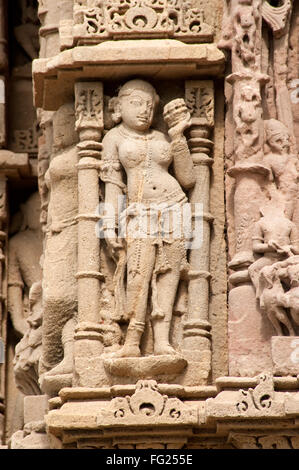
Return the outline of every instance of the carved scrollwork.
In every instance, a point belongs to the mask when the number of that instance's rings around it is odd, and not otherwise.
[[[188,42],[196,40],[208,41],[212,40],[212,28],[204,22],[203,10],[192,8],[191,1],[174,0],[170,1],[164,0],[126,0],[125,2],[120,0],[107,0],[104,5],[100,2],[88,2],[87,5],[82,5],[82,2],[76,2],[74,10],[75,25],[74,32],[77,41],[81,41],[85,39],[89,41],[110,38],[141,37],[151,37],[155,38],[172,37],[184,40]]]
[[[132,426],[149,425],[153,423],[152,419],[155,418],[155,422],[159,424],[180,425],[189,425],[197,423],[197,409],[188,407],[177,398],[170,398],[166,395],[162,395],[158,390],[157,383],[153,380],[139,380],[136,385],[136,391],[132,396],[118,397],[112,400],[108,409],[102,409],[98,416],[98,425],[103,426],[110,426],[124,424],[128,426]]]
[[[240,390],[239,395],[239,399],[236,404],[236,408],[240,413],[245,412],[253,408],[257,410],[263,410],[271,408],[273,400],[273,396],[274,392],[273,387],[273,381],[272,377],[266,374],[261,374],[259,377],[259,383],[254,389],[250,388],[247,390]]]

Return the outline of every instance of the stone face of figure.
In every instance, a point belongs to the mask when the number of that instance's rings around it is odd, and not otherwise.
[[[121,88],[115,104],[115,122],[122,122],[107,133],[103,140],[104,160],[106,171],[102,178],[105,182],[105,202],[113,205],[118,214],[117,199],[124,187],[123,170],[126,176],[126,190],[129,204],[120,217],[128,223],[128,229],[139,222],[145,223],[151,204],[164,204],[164,216],[170,212],[170,208],[175,204],[180,206],[187,201],[183,188],[190,188],[194,184],[193,165],[183,132],[191,123],[187,112],[183,113],[181,121],[173,114],[174,125],[169,130],[170,139],[162,133],[151,128],[158,97],[153,87],[148,83],[141,80],[133,80],[128,82]],[[175,350],[169,345],[169,336],[173,307],[181,271],[186,263],[186,252],[183,238],[167,240],[156,223],[155,230],[156,238],[128,236],[123,244],[118,240],[114,230],[106,230],[106,241],[111,253],[117,260],[116,272],[120,275],[115,277],[115,301],[121,295],[125,297],[121,300],[124,310],[121,315],[129,320],[124,346],[113,355],[118,356],[140,356],[141,337],[144,331],[148,304],[152,305],[151,321],[153,330],[155,354],[175,354]],[[125,271],[127,275],[126,287],[119,292],[116,287],[124,283]],[[172,163],[175,177],[169,173],[168,168]],[[168,120],[173,116],[169,110]],[[151,299],[149,295],[151,289]]]
[[[23,217],[23,223],[20,231],[10,239],[9,243],[8,306],[14,328],[19,336],[23,336],[25,332],[27,325],[25,318],[24,301],[33,283],[37,282],[41,280],[41,275],[40,258],[42,254],[42,238],[40,224],[40,198],[38,193],[34,193],[22,207]]]

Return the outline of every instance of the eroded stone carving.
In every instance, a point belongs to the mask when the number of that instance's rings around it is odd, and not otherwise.
[[[279,195],[284,198],[286,206],[286,215],[291,219],[293,215],[296,202],[298,187],[298,180],[297,159],[295,155],[291,153],[290,142],[290,133],[285,125],[279,121],[272,119],[264,121],[265,137],[265,141],[266,147],[263,162],[271,168],[271,179],[273,182],[272,188],[269,189],[272,194],[273,199],[275,200],[275,192],[274,188],[276,188]]]
[[[28,297],[29,291],[33,284],[41,280],[41,275],[40,258],[42,254],[42,240],[40,222],[40,198],[38,193],[34,193],[21,208],[23,215],[23,223],[20,231],[9,240],[9,261],[8,284],[8,309],[10,313],[13,325],[16,332],[19,336],[23,336],[26,330],[27,324],[25,319],[28,313]]]
[[[168,217],[174,205],[180,209],[187,200],[181,186],[188,188],[194,186],[193,165],[183,132],[190,124],[190,116],[182,100],[170,103],[165,107],[164,116],[169,125],[170,142],[163,134],[151,128],[155,107],[159,99],[154,89],[149,83],[140,80],[128,81],[121,89],[115,102],[115,119],[122,122],[106,134],[103,141],[104,166],[102,172],[102,178],[105,182],[105,202],[113,207],[114,213],[110,219],[108,213],[103,226],[106,241],[111,254],[117,264],[115,279],[115,320],[129,320],[124,346],[119,351],[114,353],[114,357],[137,357],[141,355],[140,344],[147,317],[147,309],[150,285],[152,289],[152,307],[151,320],[153,328],[154,354],[159,355],[177,354],[168,342],[174,302],[181,273],[187,269],[186,252],[183,235],[178,238],[166,236],[163,217]],[[126,172],[128,202],[125,210],[121,215],[116,203],[124,188],[122,169]],[[119,215],[121,220],[128,222],[126,238],[118,239],[115,232],[115,223]],[[176,179],[168,173],[168,167],[173,160]],[[163,204],[163,210],[150,212],[152,204],[157,205]],[[150,213],[153,233],[149,233],[147,223]],[[137,224],[145,232],[136,237]],[[123,279],[126,270],[127,282],[125,287]]]
[[[28,325],[25,333],[22,339],[17,345],[15,350],[14,369],[15,378],[18,389],[25,395],[37,395],[41,393],[38,381],[38,371],[39,361],[41,354],[42,332],[42,294],[41,281],[33,284],[29,293],[29,315],[27,318]]]
[[[57,380],[50,378],[58,376],[69,376],[73,369],[73,341],[77,310],[77,286],[75,277],[77,266],[77,224],[78,206],[77,183],[77,170],[76,166],[78,162],[76,143],[78,139],[75,129],[75,118],[74,107],[72,103],[68,103],[60,108],[53,116],[53,146],[54,154],[45,177],[50,191],[48,210],[48,221],[43,264],[43,350],[40,371],[43,375],[41,379],[43,384]]]
[[[277,262],[267,267],[262,268],[259,277],[259,283],[258,287],[260,295],[260,301],[261,307],[267,314],[276,331],[278,336],[286,334],[293,336],[296,335],[294,327],[299,325],[298,292],[298,268],[299,256],[291,256],[284,261]],[[285,325],[286,329],[286,333],[282,330],[281,323]]]

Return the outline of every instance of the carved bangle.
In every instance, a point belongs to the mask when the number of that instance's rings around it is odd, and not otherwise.
[[[184,137],[184,141],[181,137],[179,140],[175,140],[171,142],[171,146],[173,151],[177,153],[189,152],[189,150],[186,139]]]
[[[19,281],[14,281],[12,282],[8,282],[8,287],[21,287],[23,290],[24,286],[23,282]]]

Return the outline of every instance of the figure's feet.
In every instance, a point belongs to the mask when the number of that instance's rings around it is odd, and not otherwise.
[[[133,345],[128,345],[124,345],[124,346],[118,350],[114,352],[105,354],[106,357],[116,358],[133,357],[140,357],[141,355],[140,349],[139,346]]]
[[[176,355],[177,353],[173,347],[168,343],[162,343],[160,342],[159,344],[154,346],[154,354],[157,355]]]
[[[47,376],[52,376],[70,374],[73,372],[73,357],[65,357],[59,364],[44,374]]]

